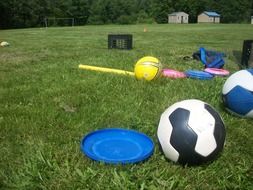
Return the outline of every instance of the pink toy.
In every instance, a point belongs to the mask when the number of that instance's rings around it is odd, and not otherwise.
[[[170,69],[164,69],[162,70],[162,74],[164,77],[171,78],[185,78],[186,76],[184,73],[176,70]]]
[[[225,76],[229,75],[229,71],[224,69],[212,68],[206,68],[204,71],[214,75],[221,76]]]

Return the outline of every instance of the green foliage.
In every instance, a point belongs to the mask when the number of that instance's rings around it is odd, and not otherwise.
[[[137,16],[137,23],[147,23],[151,24],[155,22],[153,18],[148,15],[144,10],[140,10]]]
[[[161,78],[156,81],[138,81],[132,77],[77,69],[79,64],[83,64],[128,70],[133,71],[134,65],[139,58],[149,55],[159,58],[165,67],[184,71],[190,69],[203,69],[203,65],[197,61],[184,61],[182,57],[191,55],[201,46],[226,53],[225,68],[232,73],[238,70],[238,61],[233,52],[242,50],[242,40],[252,38],[252,26],[247,24],[173,25],[114,25],[52,28],[40,28],[16,30],[1,30],[1,38],[10,43],[10,47],[0,48],[0,189],[43,189],[47,190],[90,189],[98,190],[103,189],[146,189],[157,190],[184,189],[188,190],[197,189],[246,189],[253,189],[253,165],[252,161],[253,153],[253,121],[231,115],[224,109],[220,95],[222,87],[227,78],[217,77],[209,81],[205,81],[190,79],[171,79]],[[220,114],[224,121],[227,133],[226,141],[223,152],[214,162],[194,167],[183,167],[165,159],[159,148],[156,132],[160,116],[167,107],[178,101],[192,98],[200,99],[212,105]],[[80,144],[82,137],[90,132],[105,127],[120,127],[137,130],[150,136],[155,144],[155,151],[151,158],[142,163],[131,165],[108,165],[92,161],[81,153]],[[107,34],[112,32],[133,34],[134,47],[131,51],[113,50],[107,50]],[[147,32],[143,32],[143,27],[147,27]]]
[[[172,1],[170,0],[153,0],[152,3],[152,15],[153,15],[156,22],[159,23],[168,23],[168,13],[170,13],[174,11],[174,10],[172,6]]]
[[[97,3],[93,3],[92,7],[91,8],[91,12],[89,20],[89,23],[93,24],[96,23],[100,23],[104,24],[113,23],[126,24],[135,23],[136,19],[135,17],[136,9],[136,4],[135,0],[127,0],[129,1],[121,0],[98,0]]]
[[[131,16],[126,15],[122,15],[118,17],[120,18],[117,19],[117,23],[122,24],[131,24],[135,23],[136,18],[135,17],[134,15],[129,15]]]
[[[220,7],[220,11],[222,12],[226,12],[226,14],[224,14],[222,18],[224,21],[225,22],[230,23],[242,21],[240,22],[247,22],[250,20],[251,14],[250,6],[252,2],[252,1],[247,0],[233,1],[228,1],[222,0],[224,1],[221,1],[222,6]]]
[[[252,14],[253,16],[253,4],[251,0],[233,0],[229,1],[225,0],[217,0],[213,1],[209,0],[187,0],[189,1],[183,0],[59,0],[55,1],[47,0],[32,0],[28,1],[24,0],[9,0],[0,2],[0,28],[12,28],[33,27],[42,26],[45,17],[68,17],[75,18],[75,25],[94,24],[104,24],[117,23],[121,24],[144,23],[151,23],[155,22],[160,23],[167,23],[168,19],[168,14],[177,11],[184,11],[190,14],[189,21],[193,23],[196,22],[198,14],[204,11],[215,11],[221,14],[221,21],[225,23],[248,23]]]

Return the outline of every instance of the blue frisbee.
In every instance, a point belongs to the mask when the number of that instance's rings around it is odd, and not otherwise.
[[[211,74],[203,71],[193,70],[189,70],[185,72],[186,76],[190,78],[198,79],[203,80],[208,80],[213,78],[215,76]]]
[[[154,148],[154,144],[152,140],[146,135],[142,133],[132,130],[116,128],[108,128],[106,129],[98,130],[90,133],[83,138],[81,144],[81,149],[84,154],[88,157],[93,160],[111,164],[122,164],[135,163],[140,162],[147,159],[153,154]]]

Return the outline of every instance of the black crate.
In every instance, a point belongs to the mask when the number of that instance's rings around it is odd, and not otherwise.
[[[249,68],[249,67],[253,68],[253,40],[244,40],[242,52],[241,65],[244,67]]]
[[[133,46],[132,39],[132,35],[128,34],[120,34],[116,35],[112,34],[109,34],[108,37],[108,49],[125,49],[129,50],[132,49],[132,44]]]

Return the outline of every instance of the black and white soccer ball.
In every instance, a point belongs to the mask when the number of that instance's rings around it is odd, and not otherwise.
[[[199,100],[191,99],[178,102],[169,107],[165,111],[161,116],[157,132],[159,142],[161,146],[163,152],[167,158],[173,161],[181,164],[196,165],[206,162],[214,160],[217,155],[222,151],[224,145],[226,133],[224,123],[221,117],[217,111],[208,104]]]

